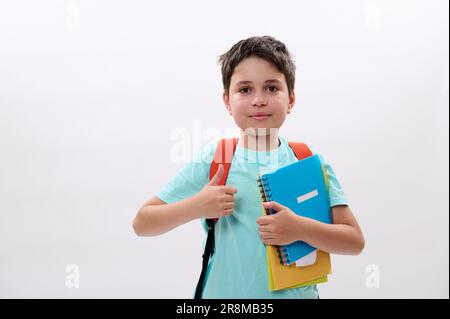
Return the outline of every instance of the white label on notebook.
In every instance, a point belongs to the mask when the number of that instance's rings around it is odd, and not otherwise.
[[[301,258],[295,262],[297,268],[298,267],[303,267],[315,264],[317,256],[317,248],[316,250]]]
[[[310,192],[304,195],[298,197],[297,200],[297,201],[299,204],[305,201],[315,197],[318,196],[318,191],[317,189],[315,190]]]

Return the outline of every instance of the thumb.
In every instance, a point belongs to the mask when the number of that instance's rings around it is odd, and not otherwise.
[[[224,171],[223,165],[221,164],[219,164],[218,169],[216,173],[213,177],[209,183],[209,185],[213,185],[215,186],[220,185],[220,181],[222,178]]]
[[[270,209],[272,209],[276,211],[279,211],[285,208],[284,206],[274,201],[269,201],[271,202],[263,202],[263,207]]]

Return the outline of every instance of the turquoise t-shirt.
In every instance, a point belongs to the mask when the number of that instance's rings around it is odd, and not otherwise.
[[[318,291],[316,285],[270,292],[268,286],[268,277],[265,246],[260,237],[256,220],[263,214],[261,200],[257,180],[259,174],[269,172],[298,160],[285,139],[279,136],[280,143],[279,148],[268,152],[257,152],[238,146],[234,155],[227,180],[227,184],[236,187],[238,191],[235,195],[235,204],[233,213],[218,220],[215,226],[215,253],[211,258],[208,266],[203,293],[203,298],[243,298],[258,299],[281,298],[287,299],[300,298],[318,298]],[[163,201],[169,204],[191,197],[200,191],[209,181],[210,164],[213,159],[217,141],[206,145],[194,155],[192,160],[156,195]],[[330,165],[324,161],[323,157],[319,154],[329,176],[329,192],[330,206],[346,205],[347,201],[341,186]],[[201,219],[203,227],[206,233],[205,219]]]

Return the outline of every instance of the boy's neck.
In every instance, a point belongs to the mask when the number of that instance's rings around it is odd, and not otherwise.
[[[244,148],[255,151],[270,151],[274,150],[278,148],[281,142],[280,142],[278,137],[278,133],[273,133],[266,135],[261,136],[249,135],[244,132],[241,132],[241,137],[240,137],[237,145]]]

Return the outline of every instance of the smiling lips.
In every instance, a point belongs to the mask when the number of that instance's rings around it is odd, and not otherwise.
[[[266,119],[270,117],[272,115],[268,113],[258,113],[260,112],[252,114],[249,116],[253,119],[258,120],[256,121],[261,121]]]

